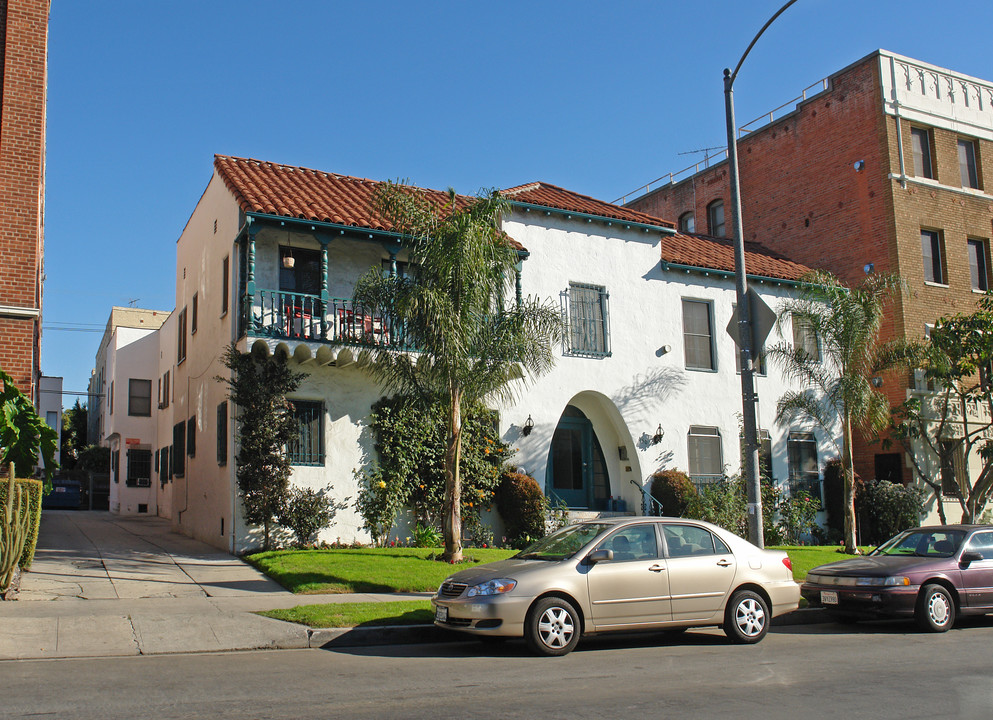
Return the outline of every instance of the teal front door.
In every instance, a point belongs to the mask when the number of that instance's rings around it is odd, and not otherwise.
[[[592,442],[593,432],[591,424],[587,418],[562,417],[553,435],[550,454],[549,470],[551,491],[571,508],[590,508],[592,503]]]

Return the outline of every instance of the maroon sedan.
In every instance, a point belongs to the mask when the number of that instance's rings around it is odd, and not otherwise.
[[[915,528],[902,532],[867,555],[816,567],[807,576],[800,591],[811,607],[824,607],[845,623],[860,619],[884,617],[913,617],[923,631],[944,632],[951,628],[958,615],[993,613],[993,525],[949,525]]]

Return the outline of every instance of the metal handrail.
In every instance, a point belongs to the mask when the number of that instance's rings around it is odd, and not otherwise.
[[[646,514],[651,514],[651,510],[657,510],[658,516],[662,516],[664,509],[662,503],[652,496],[650,492],[646,491],[645,488],[634,479],[630,479],[629,482],[637,488],[641,493],[643,497],[643,504]]]

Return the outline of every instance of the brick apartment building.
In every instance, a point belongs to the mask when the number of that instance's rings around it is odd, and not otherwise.
[[[757,241],[806,265],[829,270],[848,283],[858,283],[866,272],[898,273],[909,285],[889,311],[883,337],[920,338],[939,316],[970,311],[990,285],[990,240],[993,228],[993,83],[879,50],[832,75],[803,96],[788,113],[754,129],[739,131],[740,182],[745,240]],[[697,167],[664,179],[663,185],[629,202],[627,206],[658,217],[678,219],[680,229],[732,237],[727,166],[725,159],[704,168]],[[912,479],[903,456],[863,441],[856,445],[856,469],[864,478]],[[899,403],[907,397],[908,380],[888,376],[883,387],[892,403]]]
[[[45,140],[46,116],[47,41],[50,0],[0,0],[0,158],[0,367],[13,377],[18,387],[37,404],[38,398],[44,246]]]

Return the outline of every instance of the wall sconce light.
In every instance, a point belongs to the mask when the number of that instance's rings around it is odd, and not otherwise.
[[[883,378],[876,376],[871,379],[871,384],[877,389],[883,386]]]
[[[874,269],[874,264],[872,263],[868,263],[863,266],[864,273],[868,275],[869,274],[873,273]]]
[[[295,259],[292,254],[292,245],[289,233],[287,233],[287,239],[288,247],[287,254],[282,257],[282,264],[284,268],[289,269],[293,269],[295,265]]]
[[[854,170],[857,172],[862,172],[865,167],[865,163],[863,160],[859,160],[854,163]]]
[[[534,426],[534,423],[530,414],[529,415],[523,426],[520,433],[524,436],[529,436]]]
[[[660,423],[655,433],[651,439],[651,445],[656,445],[661,442],[664,436],[664,431],[662,427]]]

